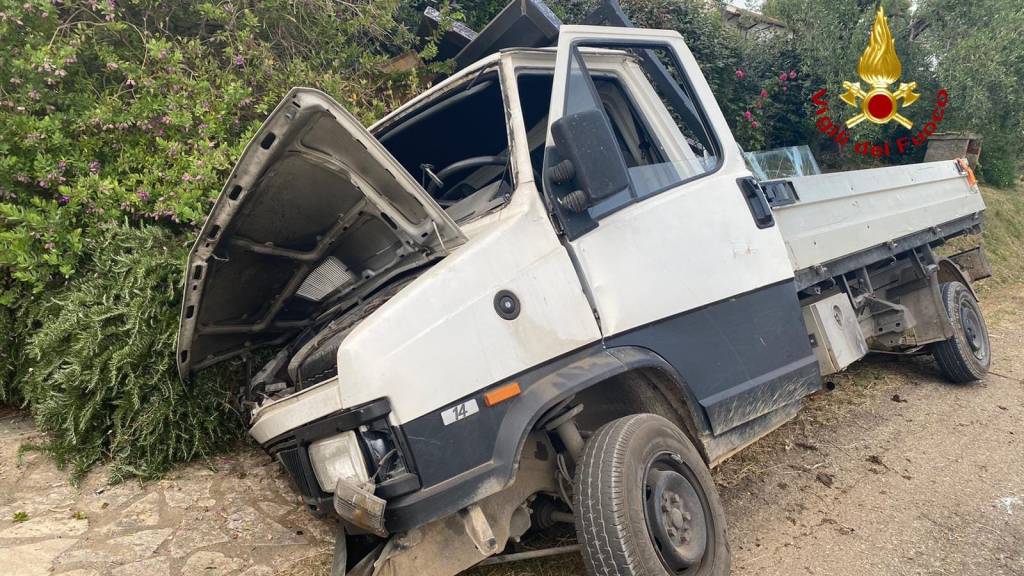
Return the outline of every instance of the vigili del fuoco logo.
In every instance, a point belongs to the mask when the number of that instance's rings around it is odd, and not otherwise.
[[[900,82],[895,90],[890,89],[902,76],[902,68],[884,10],[880,7],[875,17],[868,44],[860,58],[857,69],[861,82],[843,81],[845,92],[840,95],[840,99],[855,111],[844,121],[835,121],[830,116],[826,89],[822,88],[810,98],[815,105],[816,125],[821,132],[843,146],[849,144],[850,136],[846,129],[856,126],[865,120],[880,125],[895,122],[912,132],[908,135],[895,138],[893,142],[886,141],[881,143],[861,141],[854,144],[854,151],[863,155],[877,157],[890,156],[893,152],[906,153],[914,146],[920,146],[932,135],[943,118],[948,99],[947,90],[939,89],[931,116],[917,131],[913,132],[914,122],[900,112],[913,104],[919,99],[916,82]],[[862,88],[861,80],[868,85]]]

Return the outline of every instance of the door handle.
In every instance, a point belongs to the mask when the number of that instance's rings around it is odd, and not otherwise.
[[[753,177],[749,177],[738,178],[737,183],[746,201],[756,225],[761,229],[768,228],[774,226],[774,218],[772,210],[763,190],[758,181]]]

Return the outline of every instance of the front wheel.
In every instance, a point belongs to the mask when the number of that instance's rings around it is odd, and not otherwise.
[[[945,311],[953,326],[954,336],[944,341],[932,344],[932,354],[945,377],[955,383],[964,383],[980,380],[987,372],[991,363],[991,348],[986,325],[977,301],[968,289],[962,283],[954,281],[942,284],[940,289]]]
[[[731,561],[726,532],[725,515],[709,471],[694,446],[679,429],[666,419],[652,414],[639,414],[621,418],[605,425],[588,441],[575,473],[573,498],[577,534],[589,574],[623,576],[725,576],[729,574]]]

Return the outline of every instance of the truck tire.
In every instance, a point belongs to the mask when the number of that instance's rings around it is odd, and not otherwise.
[[[947,340],[932,344],[932,354],[945,377],[953,383],[966,383],[979,380],[987,373],[991,363],[991,349],[989,337],[982,313],[974,296],[962,283],[954,281],[941,284],[940,289],[946,313],[952,324],[955,334]]]
[[[603,426],[588,441],[576,468],[573,497],[576,530],[587,572],[595,576],[666,576],[671,575],[728,576],[731,564],[724,511],[709,471],[696,449],[679,428],[664,418],[651,414],[636,414],[615,420]]]

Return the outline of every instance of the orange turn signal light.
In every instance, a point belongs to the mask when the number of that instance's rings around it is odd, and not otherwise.
[[[503,385],[484,394],[484,402],[487,407],[491,407],[521,394],[521,388],[518,382],[514,382],[509,384]]]
[[[960,166],[962,172],[966,174],[968,181],[969,185],[974,186],[977,184],[977,180],[972,168],[971,168],[968,160],[964,158],[960,158],[956,160]]]

